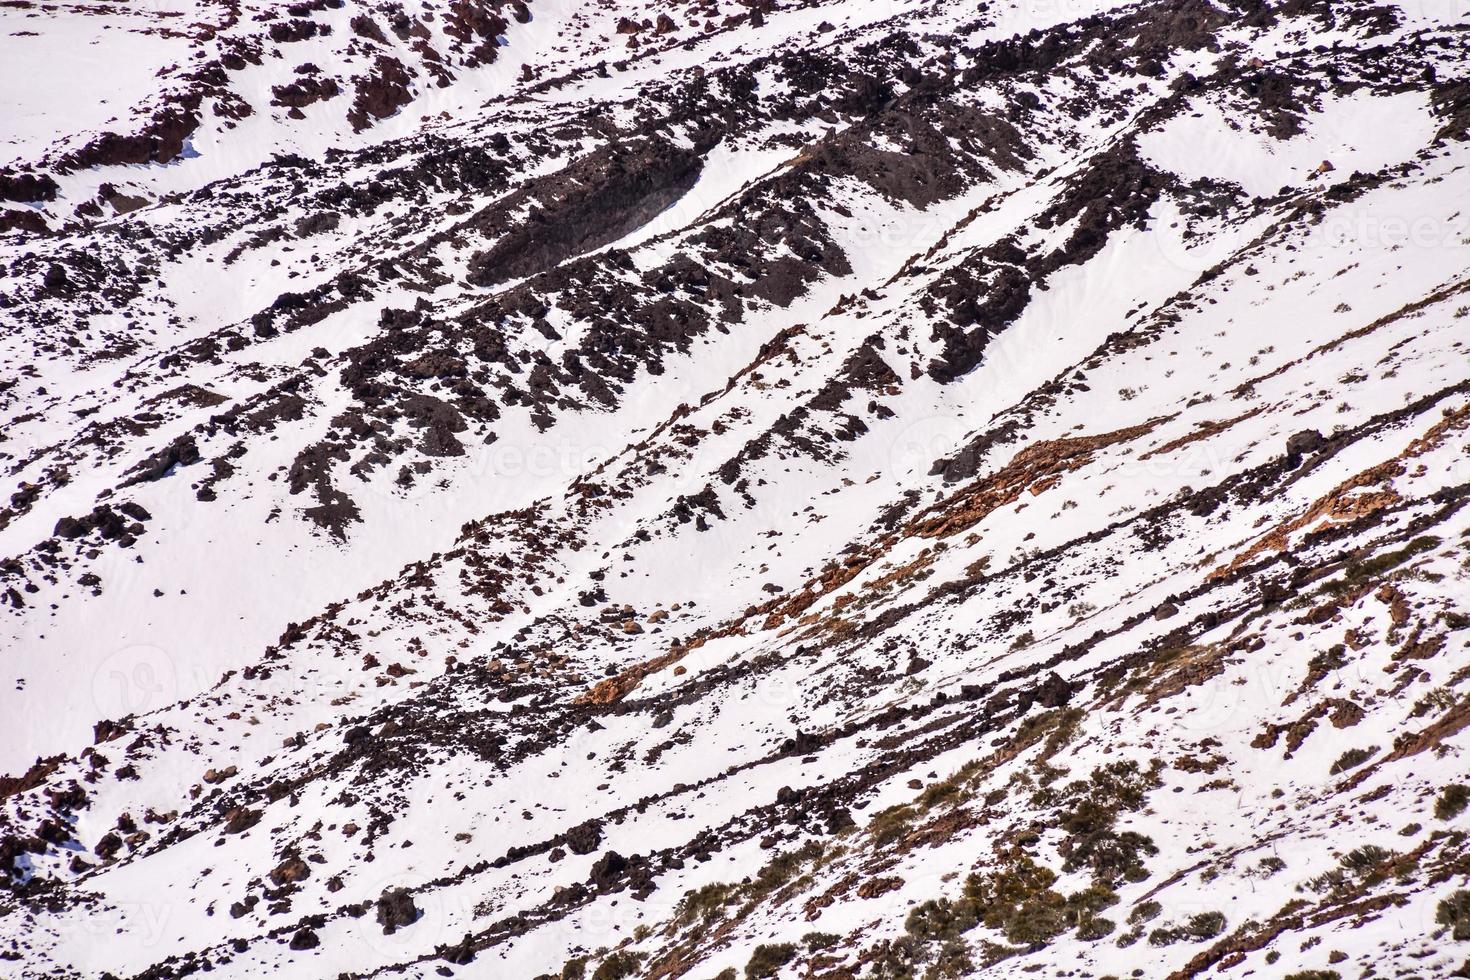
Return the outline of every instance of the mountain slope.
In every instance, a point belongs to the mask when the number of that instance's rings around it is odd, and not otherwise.
[[[1464,764],[1470,471],[1467,4],[1351,2],[812,4],[434,6],[198,7],[170,43],[200,63],[258,42],[262,65],[227,70],[204,97],[162,81],[116,127],[13,137],[0,250],[6,510],[0,511],[6,722],[0,793],[0,953],[21,976],[250,976],[723,977],[1194,976],[1237,967],[1264,976],[1447,976],[1470,958]],[[215,114],[144,161],[93,157],[168,115],[240,99],[258,111],[232,129]],[[259,104],[286,73],[340,90],[292,113]],[[120,15],[43,4],[57,39]],[[365,77],[388,52],[415,73],[401,88]]]

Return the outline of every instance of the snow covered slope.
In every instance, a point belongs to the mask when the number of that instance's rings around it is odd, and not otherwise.
[[[607,3],[200,3],[171,5],[21,3],[0,7],[6,61],[0,148],[0,706],[0,974],[28,977],[370,977],[655,978],[1073,976],[1441,977],[1470,971],[1470,349],[1470,3],[1463,0],[1068,0]]]

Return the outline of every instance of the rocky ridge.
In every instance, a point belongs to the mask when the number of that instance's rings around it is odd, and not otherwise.
[[[389,5],[349,4],[230,24],[284,47],[324,43],[366,16],[379,25],[289,84],[271,156],[214,143],[224,170],[152,172],[181,152],[148,127],[160,99],[138,110],[135,133],[78,135],[11,165],[0,255],[6,500],[0,519],[11,773],[0,784],[0,951],[20,976],[508,976],[529,978],[1103,976],[1443,976],[1466,970],[1470,919],[1464,767],[1470,418],[1466,14],[1413,3],[1260,1],[692,6],[656,16],[622,3],[575,10],[536,2],[520,8],[445,3],[399,37]],[[425,46],[441,56],[450,118],[406,116],[431,100]],[[73,154],[140,134],[159,161]],[[399,94],[380,48],[420,53]],[[338,129],[296,145],[290,108],[324,121]],[[103,182],[140,205],[88,207]],[[383,85],[346,80],[376,65]]]

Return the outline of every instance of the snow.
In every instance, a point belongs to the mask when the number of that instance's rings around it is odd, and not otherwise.
[[[1253,129],[1249,121],[1211,101],[1199,101],[1193,113],[1176,116],[1140,140],[1140,152],[1153,164],[1187,179],[1208,178],[1236,183],[1252,196],[1271,197],[1283,189],[1313,184],[1330,186],[1349,179],[1355,171],[1373,173],[1410,160],[1431,140],[1439,126],[1431,113],[1427,96],[1422,91],[1383,95],[1361,89],[1349,96],[1325,98],[1321,111],[1312,114],[1303,133],[1282,141]],[[1331,165],[1331,171],[1320,172],[1324,162]]]
[[[1160,764],[1159,785],[1116,823],[1155,842],[1144,880],[1117,880],[1116,933],[1093,943],[1068,932],[976,975],[1170,973],[1211,944],[1151,945],[1148,931],[1205,912],[1275,923],[1290,900],[1332,909],[1312,883],[1361,843],[1427,856],[1360,894],[1395,898],[1377,913],[1294,925],[1244,965],[1261,976],[1324,968],[1339,949],[1353,969],[1449,971],[1464,955],[1433,923],[1438,900],[1464,884],[1456,823],[1429,816],[1465,745],[1461,729],[1414,756],[1394,753],[1463,707],[1467,565],[1465,331],[1470,306],[1464,145],[1429,146],[1443,125],[1418,75],[1321,97],[1294,138],[1274,140],[1248,105],[1213,93],[1171,103],[1170,76],[1218,67],[1211,50],[1178,51],[1161,79],[1102,76],[1067,60],[1042,82],[981,73],[963,108],[1005,117],[1020,87],[1043,100],[1020,136],[1033,156],[962,183],[927,208],[885,196],[863,173],[825,174],[800,204],[852,271],[822,271],[787,306],[750,302],[728,321],[679,290],[607,295],[629,304],[609,356],[671,295],[711,319],[621,378],[617,405],[592,404],[564,380],[547,427],[497,385],[580,350],[592,327],[568,300],[587,282],[541,274],[488,290],[465,282],[470,256],[506,232],[470,219],[599,145],[595,125],[547,148],[578,119],[631,125],[692,72],[802,52],[842,59],[897,30],[911,31],[926,66],[975,10],[853,2],[771,12],[763,29],[681,24],[675,37],[626,50],[614,24],[634,6],[537,2],[497,59],[360,135],[343,131],[341,98],[292,123],[264,112],[230,131],[209,122],[182,163],[122,172],[151,196],[213,183],[212,199],[164,198],[138,214],[46,238],[1,240],[15,330],[2,331],[5,498],[38,480],[46,492],[3,518],[0,545],[35,585],[0,623],[0,772],[64,753],[40,785],[0,800],[0,831],[32,836],[73,779],[89,804],[65,815],[70,840],[20,857],[56,903],[19,898],[0,928],[23,973],[140,974],[169,956],[206,955],[216,976],[438,975],[441,947],[481,937],[468,977],[556,977],[571,956],[688,951],[694,976],[744,970],[756,946],[833,932],[845,963],[906,932],[909,911],[1003,867],[1016,847],[1058,873],[1061,893],[1091,884],[1088,869],[1060,871],[1071,838],[1046,794],[1117,761]],[[712,260],[700,234],[759,218],[730,203],[802,173],[803,150],[865,122],[834,111],[769,119],[752,110],[709,152],[694,189],[620,242],[634,268],[582,267],[599,287]],[[420,349],[388,350],[381,384],[451,402],[467,386],[498,399],[500,416],[462,431],[463,456],[430,457],[408,423],[369,411],[350,355],[387,334],[379,315],[420,306],[438,327],[426,350],[465,358],[467,370],[417,379],[400,370]],[[945,384],[930,376],[957,284],[1006,242],[1019,252],[1031,295],[990,337],[977,366]],[[391,179],[443,145],[475,145],[504,133],[508,178],[482,187],[423,179],[307,238],[292,229],[332,191]],[[158,254],[113,232],[138,229],[184,244],[148,275],[146,293],[114,308],[39,291],[46,265],[86,248],[109,263]],[[1290,44],[1413,45],[1412,31],[1459,16],[1403,0],[1406,23],[1390,36],[1303,19],[1224,33],[1233,54],[1293,62]],[[1136,204],[1115,186],[1043,228],[1038,219],[1131,138],[1163,188],[1133,220],[1102,224],[1086,205]],[[819,842],[823,858],[703,934],[675,917],[690,889],[753,880],[779,855]],[[346,447],[325,469],[361,512],[339,540],[311,524],[289,482],[308,448],[332,438]],[[271,339],[250,333],[253,314],[352,271],[372,290]],[[59,520],[126,500],[153,515],[130,548],[92,536],[47,550]],[[29,53],[101,34],[130,72],[165,58],[161,39],[60,16]],[[1120,3],[996,4],[966,44],[1066,23]],[[333,38],[232,78],[257,103],[309,54],[345,66],[351,6],[325,13]],[[4,138],[29,158],[103,123],[31,101]],[[258,433],[218,420],[283,382],[303,398],[302,417]],[[123,486],[136,463],[190,433],[203,458],[150,482]],[[647,896],[589,878],[609,852],[656,862]],[[423,918],[384,936],[370,906],[389,887],[409,887]],[[873,815],[906,804],[930,839],[874,841]],[[1082,228],[1106,237],[1084,260],[1033,271]],[[126,815],[149,834],[105,860],[95,849]],[[1155,893],[1167,910],[1124,947],[1129,912]],[[973,475],[947,484],[937,466],[979,438]],[[68,175],[59,215],[117,172]],[[115,359],[87,357],[102,331],[129,332],[137,346]],[[153,97],[155,81],[119,80],[112,114]],[[299,851],[311,875],[277,892],[269,871]],[[892,373],[865,387],[845,372],[861,349]],[[1330,445],[1287,465],[1287,439],[1313,429]],[[286,149],[317,160],[310,171],[253,169]],[[1187,185],[1203,177],[1240,186],[1203,207]],[[262,812],[254,828],[227,835],[223,816],[239,805]],[[1070,718],[1076,731],[1053,747],[1025,733]],[[196,490],[220,460],[236,467],[208,502]],[[292,952],[289,937],[317,914],[318,948]],[[521,65],[567,83],[522,94]],[[780,69],[760,64],[762,100],[786,89]],[[186,384],[227,399],[198,406],[168,394]],[[983,924],[964,936],[974,953],[1003,935]],[[1330,772],[1348,747],[1370,752],[1357,770]],[[94,724],[133,713],[135,725],[116,739]],[[1321,507],[1346,482],[1359,512]],[[1371,566],[1412,542],[1422,549],[1385,572]],[[376,448],[386,459],[360,478],[352,467]],[[894,889],[866,899],[858,887],[891,876]],[[954,797],[921,800],[957,772]],[[596,825],[590,850],[565,835]],[[354,413],[373,434],[346,439]]]
[[[157,10],[125,10],[112,5],[84,16],[68,16],[58,9],[62,3],[0,6],[0,39],[5,55],[0,60],[0,164],[35,157],[55,142],[60,134],[96,132],[125,119],[130,109],[155,91],[161,71],[188,53],[185,41],[163,35],[162,27],[168,23]],[[170,9],[188,14],[186,1],[168,4]]]

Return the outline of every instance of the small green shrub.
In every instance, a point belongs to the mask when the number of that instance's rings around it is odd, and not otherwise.
[[[919,807],[926,810],[931,809],[946,800],[958,797],[960,792],[959,788],[954,782],[947,780],[930,785],[922,792],[918,800]]]
[[[979,921],[979,912],[974,902],[964,899],[953,901],[947,898],[925,901],[910,911],[905,923],[905,930],[913,938],[924,941],[948,941],[975,927]]]
[[[1159,902],[1151,900],[1136,905],[1129,913],[1128,920],[1130,924],[1144,923],[1152,920],[1162,913],[1163,909]]]
[[[1247,873],[1254,877],[1267,878],[1271,877],[1285,869],[1286,863],[1277,856],[1267,856],[1261,860],[1253,870]]]
[[[1341,892],[1360,882],[1371,883],[1382,880],[1394,870],[1386,865],[1396,857],[1395,853],[1379,846],[1370,844],[1360,846],[1345,854],[1339,860],[1339,866],[1309,880],[1300,886],[1319,894],[1331,891]]]
[[[1157,947],[1165,947],[1177,942],[1179,937],[1174,929],[1170,928],[1161,927],[1155,929],[1150,932],[1148,938],[1150,945]]]
[[[1460,941],[1470,940],[1470,891],[1460,890],[1437,904],[1436,922],[1451,929],[1453,940]]]
[[[782,853],[771,859],[756,875],[754,879],[744,890],[747,903],[754,904],[796,879],[805,866],[818,860],[824,851],[823,845],[815,841],[809,841],[801,847]]]
[[[868,828],[875,846],[883,846],[893,842],[907,834],[920,815],[913,806],[905,804],[888,808],[875,814],[871,819]]]
[[[969,948],[962,940],[942,944],[933,961],[924,973],[924,980],[962,980],[973,976],[977,969],[971,957]]]
[[[698,920],[707,922],[723,916],[724,908],[737,886],[725,883],[713,883],[686,893],[676,909],[676,919],[682,926]]]
[[[1328,650],[1318,654],[1311,658],[1308,663],[1309,670],[1316,675],[1324,675],[1347,665],[1348,661],[1344,652],[1337,645]]]
[[[1181,941],[1202,942],[1219,936],[1225,930],[1226,918],[1222,913],[1213,911],[1195,914],[1182,925],[1159,927],[1150,932],[1149,941],[1151,945],[1162,947]]]
[[[1449,784],[1442,789],[1436,801],[1434,812],[1436,818],[1442,820],[1450,820],[1460,815],[1470,803],[1470,788],[1462,784]]]
[[[1363,764],[1377,751],[1377,746],[1367,748],[1355,748],[1345,751],[1334,763],[1329,771],[1330,776],[1346,772]]]
[[[1111,830],[1104,830],[1076,841],[1071,853],[1064,863],[1064,870],[1072,871],[1089,866],[1097,880],[1114,885],[1124,881],[1135,882],[1145,880],[1149,874],[1142,858],[1156,855],[1159,849],[1151,838],[1133,831],[1115,832]]]
[[[1068,897],[1067,902],[1069,913],[1079,920],[1096,914],[1117,904],[1119,900],[1115,892],[1103,885],[1095,883],[1087,888]]]
[[[813,932],[805,935],[802,942],[809,951],[816,952],[831,948],[841,941],[841,937],[835,934],[820,932]]]
[[[621,951],[612,954],[605,959],[593,975],[592,980],[624,980],[635,975],[644,957],[640,954],[625,951]]]
[[[1361,875],[1374,869],[1393,856],[1393,852],[1377,845],[1367,844],[1354,849],[1341,857],[1340,862],[1342,867],[1356,874]]]
[[[724,917],[732,908],[737,917],[742,917],[768,897],[782,888],[794,890],[811,881],[810,876],[802,874],[806,868],[819,862],[827,851],[820,842],[810,841],[799,848],[777,854],[751,878],[741,883],[713,883],[685,893],[675,910],[675,921],[681,928],[697,923],[707,924]]]
[[[987,927],[1002,931],[1009,942],[1027,945],[1045,943],[1067,929],[1066,899],[1051,887],[1057,879],[1056,873],[1023,855],[985,881],[973,878],[967,884],[966,897],[981,909],[981,919]]]
[[[930,950],[926,942],[907,936],[903,936],[896,939],[880,942],[864,956],[870,963],[870,971],[864,976],[880,980],[915,980],[919,975],[919,967],[930,957]]]
[[[1403,548],[1382,554],[1350,566],[1340,580],[1335,580],[1324,587],[1342,590],[1376,579],[1400,565],[1439,546],[1443,542],[1440,538],[1433,536],[1422,536],[1411,541]]]
[[[1117,894],[1103,883],[1095,882],[1069,896],[1053,888],[1058,876],[1054,871],[1021,854],[986,876],[971,874],[958,898],[936,898],[912,908],[903,926],[909,940],[928,945],[960,943],[960,936],[981,925],[1002,933],[1009,942],[1025,946],[1043,945],[1071,928],[1096,940],[1114,931],[1113,923],[1098,923],[1098,913],[1117,904]],[[961,962],[956,951],[950,958],[952,962]],[[934,976],[948,976],[942,970]]]
[[[1226,925],[1226,918],[1222,913],[1215,911],[1198,913],[1191,917],[1182,928],[1185,937],[1198,942],[1214,938],[1223,933]]]
[[[545,974],[538,976],[534,980],[584,980],[585,976],[586,962],[586,957],[578,957],[569,960],[558,974]]]
[[[1314,970],[1297,971],[1287,976],[1282,980],[1341,980],[1340,972],[1333,970]]]
[[[1088,868],[1098,882],[1114,887],[1123,881],[1139,881],[1148,876],[1142,858],[1157,854],[1157,847],[1149,837],[1130,831],[1118,832],[1114,828],[1121,812],[1142,810],[1149,792],[1162,785],[1157,771],[1163,766],[1160,762],[1145,770],[1132,760],[1095,769],[1087,780],[1076,780],[1059,788],[1048,787],[1033,794],[1033,805],[1056,806],[1058,815],[1058,826],[1072,837],[1063,868],[1067,873]]]
[[[764,944],[757,946],[745,968],[745,977],[749,980],[759,980],[776,976],[782,967],[796,958],[797,952],[795,944],[784,943],[780,944]]]

